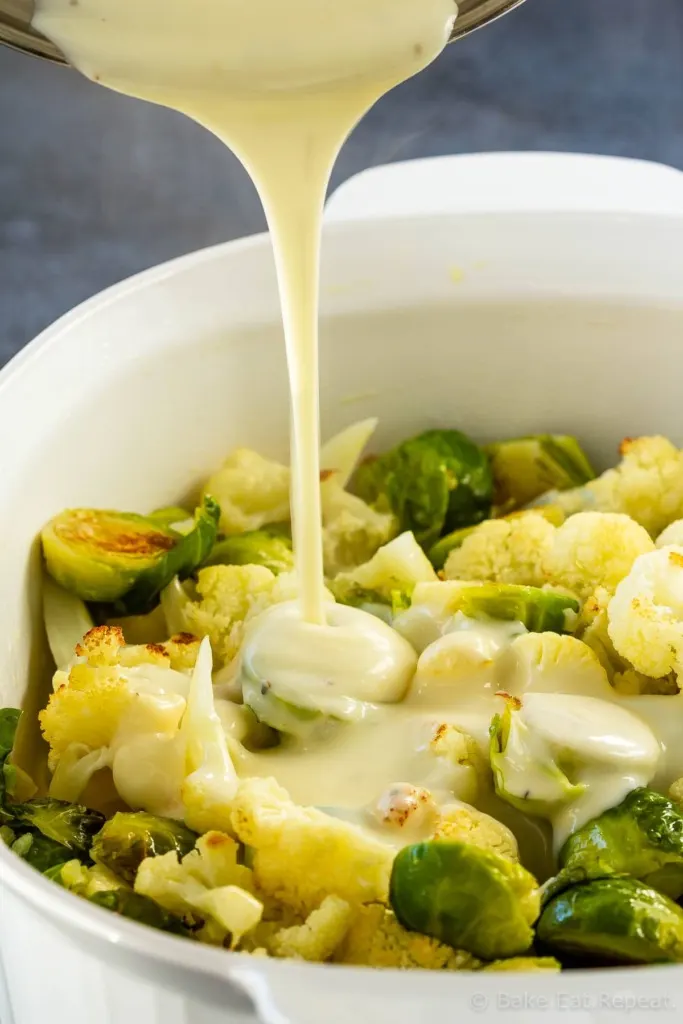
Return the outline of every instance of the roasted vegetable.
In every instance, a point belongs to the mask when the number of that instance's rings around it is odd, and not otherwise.
[[[165,910],[152,900],[135,892],[122,888],[114,890],[98,892],[88,897],[89,902],[137,922],[163,931],[182,936],[191,936],[191,932],[179,918]]]
[[[22,712],[17,709],[7,708],[0,711],[0,824],[4,824],[13,817],[6,807],[7,797],[12,795],[16,779],[16,768],[8,762],[9,757],[12,752],[17,731]]]
[[[495,504],[502,509],[522,507],[549,490],[561,491],[580,486],[595,478],[595,472],[575,437],[562,435],[539,435],[509,440],[489,445],[484,449],[490,460],[495,484]]]
[[[13,852],[39,871],[43,873],[62,865],[71,859],[74,854],[62,844],[39,833],[26,832],[12,843],[11,848]]]
[[[294,569],[294,559],[291,539],[284,533],[271,528],[266,528],[230,536],[217,542],[204,565],[263,565],[276,575]]]
[[[529,632],[545,632],[568,633],[573,631],[580,607],[577,600],[558,591],[518,585],[508,584],[447,581],[439,585],[449,588],[448,608],[453,615],[459,612],[472,619],[488,619],[521,622]]]
[[[464,842],[432,841],[404,847],[395,858],[391,878],[390,901],[397,918],[406,928],[423,933],[481,958],[491,960],[523,954],[530,948],[533,938],[532,926],[539,912],[539,893],[535,879],[520,865],[499,855]]]
[[[40,798],[29,802],[12,806],[13,819],[17,826],[34,830],[51,840],[59,844],[79,858],[87,858],[95,835],[104,825],[104,815],[80,805],[47,798]]]
[[[215,543],[220,509],[214,500],[208,497],[195,512],[193,528],[181,534],[160,520],[128,513],[83,509],[67,510],[50,521],[42,531],[42,544],[48,572],[62,587],[86,601],[111,605],[110,614],[122,616],[144,614],[153,608],[162,589],[176,576],[183,578],[191,573],[205,561]]]
[[[133,883],[140,863],[148,857],[160,856],[173,851],[181,857],[192,850],[198,837],[196,833],[177,821],[141,812],[131,813],[119,812],[106,822],[94,839],[91,851],[91,858],[128,882]]]
[[[546,949],[560,957],[609,965],[666,962],[679,962],[683,960],[683,911],[667,897],[637,880],[626,877],[611,877],[576,886],[557,896],[545,907],[536,927],[537,941]]]
[[[493,480],[488,459],[482,450],[462,433],[454,430],[431,430],[404,442],[389,453],[362,462],[354,477],[354,488],[363,500],[396,514],[402,531],[411,530],[422,547],[431,547],[442,533],[475,524],[485,519],[490,512],[493,492]]]
[[[640,788],[631,792],[622,803],[589,822],[570,837],[560,852],[559,861],[561,870],[544,888],[544,900],[579,882],[617,875],[630,875],[674,899],[683,895],[683,816],[669,799],[650,789]]]
[[[461,547],[466,540],[476,531],[479,524],[456,530],[439,539],[428,551],[429,559],[436,570],[443,569],[451,552]],[[553,526],[559,527],[565,520],[565,513],[557,507],[552,505],[545,505],[533,510]],[[527,511],[514,511],[514,512],[498,517],[505,522],[529,516]]]

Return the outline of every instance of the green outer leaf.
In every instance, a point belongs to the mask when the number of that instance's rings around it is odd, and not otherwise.
[[[101,829],[105,819],[101,813],[82,806],[48,798],[41,798],[22,804],[13,805],[12,812],[14,821],[28,828],[35,830],[64,847],[80,858],[88,857],[94,835]]]
[[[7,799],[12,793],[16,779],[14,766],[8,763],[8,759],[13,749],[16,735],[22,714],[21,710],[10,708],[0,709],[0,825],[12,819],[12,810],[7,805]]]
[[[160,856],[175,851],[181,859],[194,848],[198,835],[176,820],[156,816],[142,812],[118,812],[106,822],[94,838],[90,852],[92,859],[128,882],[133,883],[140,863],[148,857]]]
[[[492,583],[472,583],[464,582],[460,584],[461,596],[448,606],[453,613],[459,611],[469,618],[521,622],[529,632],[541,632],[570,633],[567,612],[579,613],[580,607],[578,600],[557,591],[521,585]]]
[[[139,575],[129,591],[121,598],[112,604],[112,614],[120,616],[145,614],[151,611],[158,601],[159,594],[177,575],[181,580],[190,575],[205,562],[215,544],[221,508],[213,498],[206,496],[201,507],[194,512],[195,526],[189,533],[181,536],[175,546],[163,554],[154,565],[146,569]]]
[[[557,896],[545,906],[536,928],[537,939],[542,946],[559,956],[566,955],[609,964],[634,963],[678,962],[683,960],[683,911],[669,898],[635,879],[617,876],[576,886]]]
[[[388,453],[362,463],[354,476],[354,488],[363,499],[381,509],[393,512],[399,521],[401,531],[411,530],[420,544],[428,549],[444,531],[481,522],[490,513],[493,488],[493,480],[488,460],[483,451],[462,433],[454,430],[431,430],[406,441]]]
[[[559,892],[579,882],[617,875],[631,875],[676,900],[683,895],[683,817],[672,801],[650,789],[640,788],[631,792],[622,803],[589,822],[569,837],[559,854],[560,872],[544,886],[543,897],[546,902]]]
[[[88,897],[88,901],[96,905],[142,924],[170,933],[187,937],[191,937],[191,932],[181,920],[161,907],[149,898],[130,890],[124,889],[117,889],[110,891],[98,892]]]
[[[12,851],[41,873],[61,866],[73,857],[72,853],[63,845],[38,833],[27,832],[18,838],[12,846]]]
[[[275,532],[268,528],[231,536],[217,542],[206,560],[205,565],[245,565],[249,564],[262,565],[277,575],[283,572],[291,571],[294,567],[294,559],[291,540],[281,533]]]
[[[398,919],[406,928],[431,936],[456,948],[465,950],[482,959],[491,960],[524,954],[530,947],[533,939],[532,925],[538,912],[537,882],[524,868],[490,851],[465,843],[445,841],[432,841],[408,846],[399,851],[393,865],[390,888],[390,903]]]

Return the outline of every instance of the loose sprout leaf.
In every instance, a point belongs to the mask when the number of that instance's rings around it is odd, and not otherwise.
[[[115,889],[117,890],[98,892],[88,897],[89,902],[142,924],[177,935],[188,937],[192,934],[181,919],[170,913],[162,908],[152,900],[138,893],[125,889]]]
[[[174,528],[192,519],[192,513],[189,511],[179,506],[170,506],[156,510],[148,515],[148,518],[160,523],[167,527]]]
[[[442,533],[478,523],[490,514],[493,489],[493,480],[487,456],[481,449],[463,434],[454,430],[432,430],[406,441],[390,452],[363,462],[355,473],[354,484],[356,492],[369,503],[393,512],[398,519],[402,531],[411,530],[422,547],[430,548]]]
[[[94,625],[93,619],[84,601],[73,593],[60,586],[46,574],[43,580],[43,617],[49,646],[57,669],[65,670],[75,655],[75,647]]]
[[[220,510],[213,498],[207,497],[195,512],[193,527],[186,533],[178,533],[161,521],[130,513],[83,509],[67,510],[48,523],[41,534],[47,570],[53,579],[72,594],[96,605],[109,604],[109,615],[140,615],[149,612],[157,604],[159,592],[176,576],[183,578],[195,571],[207,558],[216,540]]]
[[[561,491],[582,485],[595,478],[594,470],[575,437],[563,435],[539,435],[508,440],[487,446],[485,450],[490,459],[495,483],[495,503],[499,508],[521,508],[549,490]]]
[[[40,798],[27,803],[14,805],[12,809],[14,820],[21,825],[39,832],[44,836],[63,846],[77,856],[84,858],[88,856],[94,836],[101,828],[104,823],[104,815],[80,805],[47,798]]]
[[[609,965],[683,961],[683,911],[669,898],[636,879],[615,876],[576,886],[557,896],[546,905],[536,927],[537,939],[542,946],[562,959],[569,957]]]
[[[528,951],[533,939],[532,925],[538,915],[539,899],[536,880],[520,865],[489,851],[463,842],[433,841],[404,847],[395,858],[391,877],[390,896],[391,906],[404,927],[424,934],[488,960],[520,955]]]
[[[175,851],[181,858],[193,849],[198,835],[178,821],[141,812],[119,812],[106,822],[100,832],[96,835],[90,852],[93,859],[130,883],[134,881],[139,866],[146,857],[158,856]]]
[[[217,542],[204,565],[246,565],[250,564],[264,566],[276,575],[293,570],[294,562],[291,539],[271,527],[231,536]]]
[[[11,808],[7,804],[8,795],[12,797],[16,782],[16,775],[15,766],[8,763],[8,759],[13,749],[16,735],[22,713],[19,709],[7,708],[0,710],[0,824],[4,824],[13,817]]]
[[[16,840],[12,845],[13,852],[42,873],[62,865],[72,858],[72,853],[63,845],[38,833],[27,832]]]
[[[629,875],[677,900],[683,893],[683,816],[669,799],[650,789],[640,788],[631,792],[622,803],[589,822],[573,834],[562,847],[559,857],[560,872],[544,886],[543,897],[546,902],[560,891],[580,882],[617,875]]]

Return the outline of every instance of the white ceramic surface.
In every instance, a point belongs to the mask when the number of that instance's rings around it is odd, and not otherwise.
[[[597,462],[613,461],[616,443],[624,435],[658,430],[683,443],[680,399],[683,370],[683,213],[674,172],[652,168],[652,188],[671,184],[670,201],[654,212],[638,203],[638,188],[604,212],[595,198],[582,209],[497,208],[492,215],[472,186],[472,211],[422,215],[406,170],[386,220],[368,220],[347,191],[347,222],[330,225],[324,246],[322,388],[325,434],[370,413],[381,416],[378,447],[424,426],[446,423],[462,427],[485,441],[509,431],[570,430],[584,437]],[[39,611],[39,560],[33,539],[46,518],[69,503],[147,508],[168,503],[196,485],[233,445],[244,442],[276,456],[286,456],[288,412],[274,272],[267,238],[259,237],[190,256],[124,283],[66,316],[0,374],[0,434],[3,466],[0,500],[2,643],[0,647],[0,705],[21,702],[29,679],[47,675]],[[342,1024],[490,1020],[527,1024],[531,1019],[576,1024],[603,1021],[667,1019],[683,1008],[683,967],[539,977],[396,974],[250,960],[154,933],[99,910],[52,886],[0,847],[0,944],[9,997],[0,1003],[0,1024],[254,1024]],[[546,161],[544,173],[572,187],[565,162]],[[444,183],[458,179],[457,159],[437,172]],[[439,209],[448,209],[448,190],[442,188]]]

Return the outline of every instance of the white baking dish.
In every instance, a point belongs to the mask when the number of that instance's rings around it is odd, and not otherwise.
[[[681,385],[683,378],[683,177],[667,168],[588,158],[507,156],[430,161],[371,172],[343,188],[331,204],[324,249],[322,355],[322,403],[325,434],[370,413],[381,416],[378,446],[430,424],[458,425],[484,440],[504,434],[548,429],[579,433],[598,461],[612,459],[620,436],[658,430],[682,442]],[[274,270],[266,236],[194,254],[128,281],[83,305],[47,331],[0,374],[0,436],[3,446],[0,497],[2,644],[0,648],[0,706],[22,702],[29,678],[48,674],[39,613],[40,564],[34,537],[49,515],[69,504],[146,508],[171,502],[196,483],[238,442],[286,456],[288,409]],[[101,911],[58,889],[0,847],[0,940],[7,991],[1,1024],[254,1024],[344,1024],[497,1019],[525,1024],[543,1009],[543,1021],[585,1022],[614,1019],[641,999],[635,1018],[649,1020],[665,998],[683,1007],[683,967],[546,976],[398,974],[251,960],[155,933]]]

